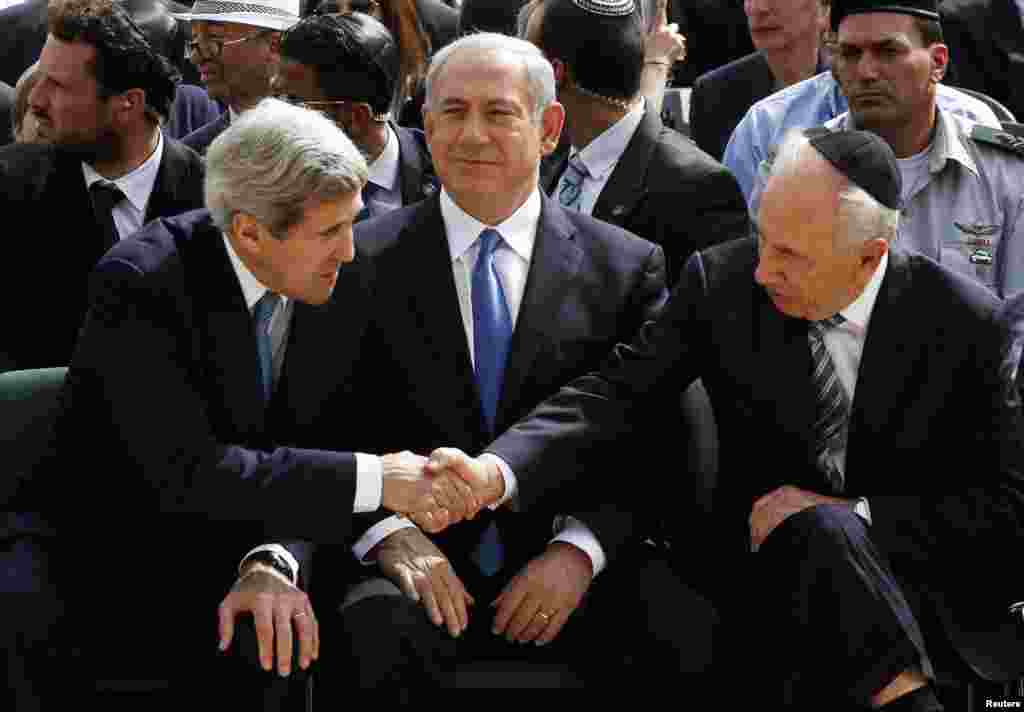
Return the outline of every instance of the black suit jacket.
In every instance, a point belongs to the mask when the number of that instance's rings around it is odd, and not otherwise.
[[[11,242],[11,250],[0,271],[4,275],[5,297],[25,305],[9,314],[7,336],[0,350],[0,368],[32,368],[67,365],[86,307],[86,278],[105,251],[105,239],[94,217],[79,158],[50,146],[12,145],[0,149],[0,212],[9,223],[26,232],[21,239]],[[203,166],[196,153],[165,136],[163,155],[144,220],[174,215],[203,206]],[[50,297],[25,302],[21,284],[26,270],[43,270],[46,274]]]
[[[669,284],[674,284],[685,260],[693,251],[747,234],[749,222],[746,204],[735,179],[726,168],[699,149],[682,134],[663,125],[657,114],[647,111],[600,194],[592,212],[593,217],[617,225],[662,247],[667,257]],[[563,161],[553,166],[549,163],[543,179],[546,192],[552,195],[569,159],[567,153]]]
[[[132,667],[130,639],[140,631],[128,620],[146,624],[146,653],[139,662],[150,667],[174,653],[198,660],[213,647],[216,606],[235,580],[235,567],[254,542],[295,538],[336,545],[348,540],[357,468],[353,454],[315,449],[327,439],[318,429],[320,411],[328,393],[344,390],[364,323],[361,299],[365,285],[357,263],[345,266],[331,302],[321,307],[295,303],[281,380],[268,408],[262,401],[252,320],[220,233],[204,209],[148,224],[136,237],[120,242],[99,263],[91,278],[90,307],[68,376],[57,430],[58,458],[43,485],[62,494],[49,500],[60,536],[63,597],[75,603],[74,616],[88,654],[116,651],[116,677]],[[96,562],[82,556],[80,542],[100,543],[117,558],[108,570],[139,595],[111,597],[105,587],[95,587]],[[160,674],[185,673],[180,660]],[[181,585],[167,583],[168,575],[188,579]],[[170,575],[165,566],[177,560],[181,569]],[[343,430],[345,421],[333,421],[329,427]],[[101,624],[103,640],[94,638]]]
[[[365,387],[366,413],[382,413],[382,417],[366,417],[359,447],[382,453],[404,448],[427,454],[439,446],[453,446],[476,453],[488,442],[452,271],[452,263],[441,214],[439,196],[356,226],[356,237],[359,254],[372,264],[374,277],[373,321],[367,332],[356,380]],[[657,246],[581,214],[564,210],[554,201],[544,198],[533,256],[509,354],[495,429],[500,432],[524,415],[562,382],[592,369],[613,342],[630,333],[660,309],[666,297],[663,253]],[[530,512],[512,513],[501,511],[507,563],[503,573],[511,576],[524,559],[539,553],[551,536],[554,514],[575,514],[593,529],[610,559],[635,532],[628,508],[616,512],[618,498],[609,503],[606,489],[600,488],[571,502],[556,495]],[[435,538],[462,577],[477,570],[468,559],[491,515],[485,514],[470,522],[460,523]],[[381,517],[366,520],[364,529]],[[608,464],[596,458],[589,465]]]
[[[700,76],[694,82],[690,102],[690,135],[700,148],[718,160],[722,160],[726,146],[736,126],[753,104],[774,92],[776,82],[767,61],[759,51],[740,58]]]
[[[950,84],[983,92],[1004,104],[1013,112],[1018,122],[1024,121],[1024,90],[1019,79],[1024,68],[1024,30],[1019,9],[1014,0],[943,0],[939,6],[945,42],[950,48],[951,71],[947,80]]]
[[[403,205],[408,205],[434,195],[438,190],[439,182],[434,171],[432,160],[423,132],[417,129],[411,129],[392,124],[399,143],[400,179]]]
[[[204,156],[209,146],[230,124],[230,113],[226,109],[221,115],[208,123],[196,129],[182,138],[181,142],[199,154]]]
[[[868,497],[872,516],[871,537],[888,557],[897,576],[946,594],[962,629],[1004,620],[1006,606],[1024,591],[1018,567],[1005,567],[999,576],[985,578],[993,552],[1011,550],[1021,540],[1022,454],[1020,408],[1007,398],[1008,385],[1001,373],[1008,335],[996,316],[997,300],[977,285],[923,257],[892,248],[864,347],[851,415],[846,464],[847,497]],[[697,376],[703,379],[715,411],[720,441],[720,469],[711,522],[676,520],[683,561],[712,556],[711,576],[726,614],[747,603],[757,584],[745,578],[750,544],[748,518],[755,499],[785,484],[823,492],[822,477],[814,466],[812,429],[815,407],[806,322],[782,315],[752,277],[757,262],[755,241],[745,238],[694,255],[659,322],[647,326],[630,345],[619,345],[600,371],[571,383],[487,448],[509,462],[517,477],[524,507],[543,494],[582,451],[608,440],[641,453],[655,445],[635,437],[628,424],[635,415],[658,407],[663,393],[677,393]],[[662,497],[668,481],[650,486],[650,498]]]

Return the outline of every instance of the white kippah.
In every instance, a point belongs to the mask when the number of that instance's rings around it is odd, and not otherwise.
[[[594,14],[606,16],[624,16],[632,14],[636,8],[635,0],[572,0],[574,4],[586,11]]]

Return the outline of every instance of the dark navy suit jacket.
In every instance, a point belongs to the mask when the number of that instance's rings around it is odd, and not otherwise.
[[[220,233],[204,209],[148,224],[136,237],[120,242],[101,260],[91,278],[89,309],[69,372],[57,427],[57,459],[46,477],[62,494],[52,503],[60,544],[63,597],[75,604],[70,611],[90,661],[102,662],[107,651],[117,650],[119,666],[131,649],[135,625],[106,626],[111,619],[153,622],[146,635],[146,654],[136,661],[149,667],[173,654],[196,655],[213,647],[216,606],[235,580],[237,563],[252,546],[263,541],[300,539],[315,543],[343,544],[349,536],[356,482],[356,460],[351,453],[317,449],[345,428],[345,422],[331,421],[326,432],[319,429],[321,408],[329,393],[343,394],[363,326],[363,279],[357,262],[344,267],[332,300],[321,307],[295,303],[281,379],[269,406],[263,405],[252,320]],[[94,563],[81,555],[80,542],[107,542],[117,557],[113,568],[138,595],[113,597],[89,575]],[[188,584],[170,584],[166,565],[177,560]],[[178,662],[163,673],[186,668]]]

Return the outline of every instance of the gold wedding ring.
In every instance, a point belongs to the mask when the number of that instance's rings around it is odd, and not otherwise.
[[[541,617],[545,622],[549,621],[554,615],[554,612],[548,613],[543,612],[539,610],[536,614],[537,617]]]

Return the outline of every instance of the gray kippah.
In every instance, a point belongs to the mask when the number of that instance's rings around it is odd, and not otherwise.
[[[853,183],[863,189],[880,203],[888,208],[897,209],[901,208],[901,174],[891,147],[877,135],[866,131],[852,130],[831,131],[820,128],[814,128],[804,131],[811,145],[839,171]]]
[[[632,14],[636,8],[635,0],[572,0],[573,3],[585,11],[595,14],[605,16],[626,16]]]

